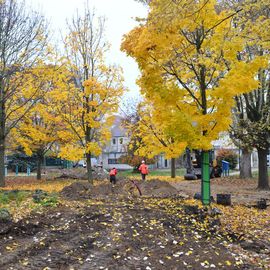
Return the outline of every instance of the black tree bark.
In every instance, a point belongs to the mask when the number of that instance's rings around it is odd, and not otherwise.
[[[265,149],[257,148],[258,154],[259,168],[258,185],[258,189],[261,190],[269,190],[268,172],[267,165],[267,159],[268,149]]]
[[[5,166],[5,140],[2,138],[0,138],[0,187],[4,187],[5,185],[5,168],[4,170]]]
[[[171,160],[171,178],[175,178],[176,176],[176,160],[177,159],[173,158]]]
[[[5,104],[3,101],[3,80],[1,80],[0,83],[0,187],[4,187],[5,185],[5,138],[6,140],[5,131],[5,121],[6,117],[5,112]]]
[[[87,168],[87,179],[90,184],[93,184],[93,180],[92,169],[91,158],[91,154],[89,153],[86,154]]]
[[[42,168],[44,159],[44,156],[41,154],[39,154],[37,158],[37,177],[36,175],[37,180],[41,180],[42,176],[41,177],[42,172]]]

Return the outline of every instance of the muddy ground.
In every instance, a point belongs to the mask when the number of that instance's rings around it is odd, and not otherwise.
[[[215,200],[217,194],[231,194],[231,198],[232,204],[252,205],[256,204],[259,199],[264,198],[268,200],[268,204],[270,204],[270,191],[261,191],[257,190],[257,179],[240,179],[236,177],[224,177],[220,178],[211,179],[211,196],[212,194]],[[201,186],[201,180],[196,180],[192,181],[183,181],[171,184],[177,189],[180,194],[188,196],[193,197],[196,192],[200,192]]]
[[[178,191],[180,187],[176,185],[173,187],[168,183],[157,180],[139,184],[144,197],[138,196],[138,189],[129,182],[120,181],[113,189],[107,182],[100,184],[90,191],[86,182],[75,183],[70,187],[65,188],[60,194],[60,203],[56,208],[52,207],[36,210],[28,217],[23,219],[16,223],[11,222],[0,234],[0,269],[7,270],[33,269],[38,270],[106,269],[110,270],[143,269],[147,270],[160,269],[202,269],[206,268],[217,269],[270,269],[270,239],[262,239],[258,241],[249,243],[233,231],[221,232],[219,216],[211,214],[200,208],[186,202]],[[262,258],[263,264],[258,264],[258,257]]]
[[[64,206],[48,210],[44,213],[34,214],[18,223],[11,226],[9,231],[0,238],[0,269],[94,269],[201,269],[205,266],[220,269],[256,269],[249,265],[236,266],[237,258],[231,254],[225,245],[228,241],[227,237],[208,233],[208,230],[204,231],[196,223],[200,219],[190,213],[186,213],[181,201],[179,210],[184,214],[177,216],[168,214],[166,207],[155,205],[144,200],[133,202],[114,200],[108,200],[97,204],[79,205],[74,208]]]

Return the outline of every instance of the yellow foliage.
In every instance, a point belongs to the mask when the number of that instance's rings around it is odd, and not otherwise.
[[[35,92],[38,97],[38,101],[32,104],[28,111],[21,119],[17,124],[15,129],[11,130],[10,139],[10,147],[15,148],[21,146],[27,155],[31,155],[36,152],[42,153],[44,154],[47,149],[51,148],[52,144],[57,140],[57,131],[61,125],[61,122],[57,112],[54,106],[54,101],[51,95],[51,93],[57,89],[62,89],[63,85],[63,77],[67,81],[66,69],[51,65],[46,65],[40,62],[39,66],[33,68],[32,72],[28,74],[28,79],[22,81],[21,85],[23,98],[29,98]]]
[[[94,155],[99,155],[103,146],[106,144],[110,137],[110,128],[111,118],[118,110],[118,104],[124,91],[122,73],[119,67],[105,65],[104,54],[107,50],[107,46],[102,46],[99,44],[95,44],[95,37],[91,36],[91,40],[86,38],[89,35],[93,35],[93,32],[89,29],[79,23],[78,28],[70,32],[66,39],[65,46],[71,55],[71,59],[67,66],[71,72],[70,80],[66,82],[66,87],[61,89],[56,89],[52,96],[59,97],[55,105],[64,127],[57,133],[61,140],[61,144],[59,156],[69,160],[78,160],[82,158],[87,154]],[[93,22],[88,21],[89,17],[80,19],[80,22],[89,23],[93,27]],[[102,39],[102,35],[97,37]],[[97,30],[94,35],[99,33]]]
[[[168,147],[164,147],[160,144],[160,140],[154,137],[162,135],[162,139],[173,138],[175,145],[172,144],[172,149],[177,152],[186,145],[192,148],[207,150],[212,148],[211,142],[217,138],[220,132],[228,129],[231,122],[231,109],[234,104],[234,96],[254,90],[259,86],[256,76],[259,69],[265,67],[268,62],[265,55],[258,57],[251,57],[246,51],[247,40],[241,35],[242,27],[232,26],[232,19],[244,14],[229,8],[218,9],[219,2],[215,0],[205,1],[200,0],[191,2],[187,0],[175,1],[158,0],[150,2],[150,11],[146,23],[136,28],[123,38],[122,49],[136,60],[142,73],[138,83],[145,98],[145,102],[151,106],[151,117],[145,121],[152,124],[155,135],[151,134],[149,128],[140,127],[140,131],[143,136],[144,145],[141,150],[143,154],[156,155],[159,147],[169,158],[177,155]],[[239,52],[243,52],[241,58],[238,57]]]
[[[12,184],[9,185],[4,188],[1,188],[0,190],[9,190],[13,189],[25,191],[26,190],[34,191],[38,189],[41,189],[47,192],[51,192],[50,193],[54,192],[58,192],[62,191],[63,188],[75,182],[73,181],[75,180],[58,180],[60,181],[54,180],[47,181],[41,180],[39,180],[32,183],[27,183],[18,185],[16,182],[16,185],[12,186]]]
[[[77,161],[83,158],[81,157],[84,157],[85,151],[85,149],[84,148],[77,145],[66,144],[61,147],[61,152],[60,150],[59,157],[62,157],[60,158],[68,160],[73,161]]]

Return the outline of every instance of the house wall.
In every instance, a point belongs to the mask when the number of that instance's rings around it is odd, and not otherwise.
[[[119,158],[127,153],[127,147],[129,140],[127,137],[123,136],[113,136],[110,141],[103,150],[103,152],[101,156],[103,166],[105,169],[109,169],[115,167],[115,168],[123,170],[132,169],[132,167],[127,164],[119,164]]]
[[[171,161],[170,159],[166,159],[164,155],[162,154],[161,154],[157,156],[157,161],[155,165],[155,168],[160,169],[169,169],[171,166]]]

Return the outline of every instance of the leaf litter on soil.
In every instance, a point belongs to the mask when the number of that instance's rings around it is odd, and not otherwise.
[[[212,217],[198,202],[183,200],[169,183],[157,180],[139,184],[144,196],[140,196],[132,183],[122,180],[113,188],[107,183],[100,183],[89,190],[87,182],[75,182],[62,190],[60,204],[55,208],[45,208],[22,219],[18,223],[13,223],[8,231],[1,235],[0,246],[0,269],[149,269],[202,269],[206,268],[227,269],[267,269],[267,259],[260,261],[254,259],[249,253],[245,253],[240,245],[242,238],[242,234],[236,231],[223,220],[221,226],[216,216]],[[230,208],[221,208],[226,217]]]

